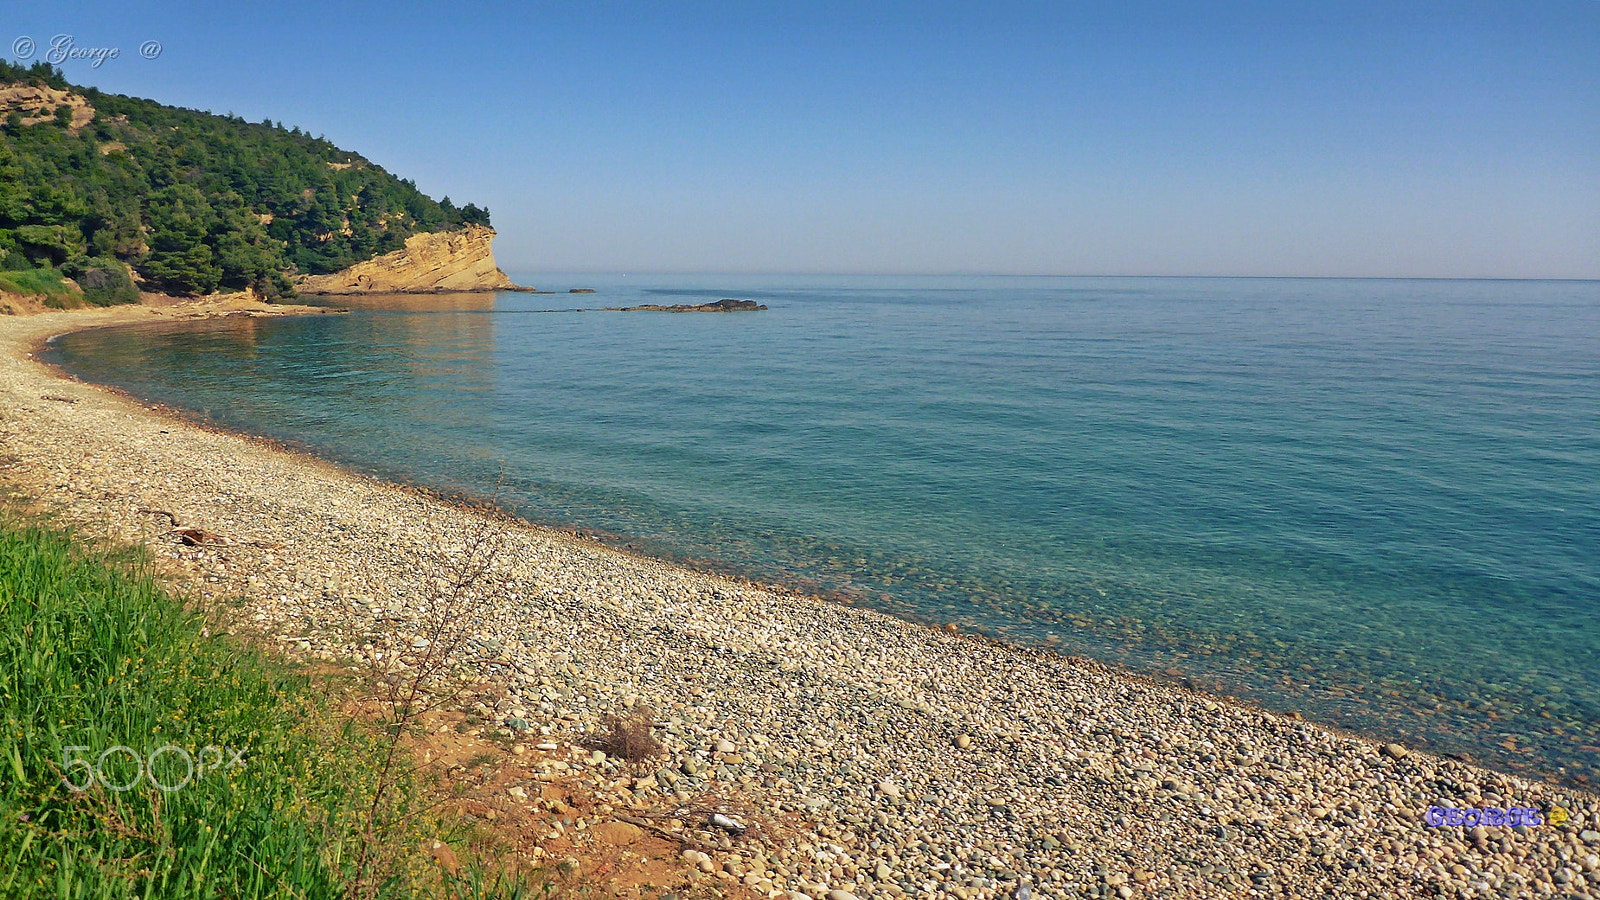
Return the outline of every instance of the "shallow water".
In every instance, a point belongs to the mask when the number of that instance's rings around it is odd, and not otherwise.
[[[427,297],[365,300],[351,316],[180,324],[74,333],[50,351],[71,371],[251,432],[291,441],[358,468],[454,490],[501,496],[524,515],[661,555],[929,620],[1105,659],[1347,727],[1535,774],[1600,777],[1600,283],[1227,279],[539,277],[533,283],[597,288],[598,294]],[[769,312],[689,315],[536,310],[722,299],[757,298]]]

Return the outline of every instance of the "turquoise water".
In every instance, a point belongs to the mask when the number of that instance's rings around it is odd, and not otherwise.
[[[70,370],[233,427],[290,441],[356,467],[449,490],[488,494],[502,480],[502,500],[533,520],[580,529],[616,544],[909,616],[1102,659],[1332,723],[1517,770],[1580,780],[1600,772],[1600,283],[1173,279],[543,277],[532,283],[597,288],[597,295],[506,295],[372,300],[348,316],[156,326],[70,334],[51,351]],[[759,299],[770,311],[734,315],[537,311],[558,307],[697,302],[728,297]]]

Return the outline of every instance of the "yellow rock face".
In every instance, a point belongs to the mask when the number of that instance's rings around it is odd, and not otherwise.
[[[314,294],[400,293],[446,291],[486,291],[513,287],[512,281],[496,265],[492,253],[493,229],[478,224],[457,231],[415,234],[407,240],[405,248],[361,263],[335,274],[303,277],[296,286],[300,292]]]
[[[94,118],[95,110],[83,96],[68,91],[33,85],[11,85],[0,87],[0,120],[13,111],[20,113],[23,125],[30,125],[53,119],[56,107],[64,105],[71,108],[70,131],[75,134],[86,124]]]

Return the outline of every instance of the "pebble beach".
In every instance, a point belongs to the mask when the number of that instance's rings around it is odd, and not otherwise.
[[[63,331],[176,317],[277,314],[291,310],[234,303],[0,317],[0,483],[85,532],[143,544],[198,598],[228,602],[242,623],[285,653],[356,668],[393,666],[418,639],[430,599],[422,573],[473,535],[492,532],[502,548],[490,600],[469,623],[458,665],[492,674],[504,688],[471,709],[505,740],[538,756],[546,774],[579,772],[620,816],[715,794],[748,819],[790,823],[687,851],[680,862],[763,897],[799,900],[1017,897],[1600,897],[1600,797],[1575,789],[1500,773],[1156,682],[1096,662],[1003,644],[686,569],[357,474],[262,441],[196,426],[109,390],[68,380],[31,358],[38,343]],[[610,717],[649,708],[666,754],[645,772],[577,748]],[[1428,808],[1538,808],[1542,825],[1429,825]],[[173,538],[175,522],[207,535],[192,546]]]

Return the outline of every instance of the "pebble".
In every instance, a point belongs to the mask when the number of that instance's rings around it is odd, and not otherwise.
[[[631,823],[616,821],[607,821],[596,826],[591,830],[596,839],[608,844],[622,846],[632,845],[643,837],[643,830]]]

